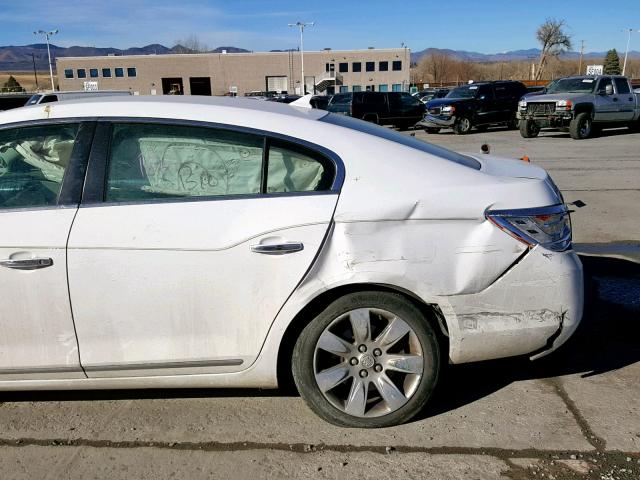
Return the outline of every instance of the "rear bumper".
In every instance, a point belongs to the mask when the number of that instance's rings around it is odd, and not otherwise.
[[[532,359],[544,356],[560,347],[576,330],[582,317],[584,296],[582,264],[573,252],[552,252],[536,246],[492,285],[478,293],[448,297],[441,305],[449,329],[450,345],[450,358],[453,364],[530,354]]]
[[[456,118],[455,116],[451,116],[435,115],[427,114],[417,125],[428,128],[450,128],[455,124]]]

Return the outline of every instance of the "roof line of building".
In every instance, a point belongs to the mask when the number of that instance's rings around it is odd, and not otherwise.
[[[218,52],[196,53],[191,53],[179,54],[175,53],[165,54],[144,54],[122,55],[109,55],[87,56],[76,57],[66,56],[57,57],[56,61],[60,60],[62,61],[71,60],[75,61],[80,60],[85,60],[111,58],[129,58],[152,57],[166,58],[175,57],[195,57],[218,56],[234,56],[257,55],[281,55],[291,53],[288,51],[280,52],[249,52],[227,53]],[[313,54],[342,53],[379,52],[391,51],[400,52],[404,52],[405,48],[374,48],[370,49],[340,50],[305,50],[304,55]],[[290,52],[293,53],[299,53],[298,49]],[[410,48],[406,48],[406,50],[410,52]]]

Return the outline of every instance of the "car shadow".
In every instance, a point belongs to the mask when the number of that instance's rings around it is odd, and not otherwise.
[[[479,400],[500,390],[517,381],[550,378],[570,374],[579,374],[583,377],[590,377],[625,367],[640,362],[640,323],[638,319],[640,312],[640,264],[612,258],[582,256],[585,278],[585,313],[579,328],[569,341],[557,351],[548,356],[533,362],[526,357],[518,357],[459,365],[446,365],[433,397],[425,408],[412,422],[418,421],[448,412]],[[153,389],[58,391],[4,392],[0,395],[0,402],[58,402],[100,400],[217,398],[292,397],[299,396],[291,388],[276,390],[244,389],[200,389]]]
[[[640,362],[640,345],[637,340],[640,336],[640,264],[612,258],[583,256],[585,283],[585,309],[582,322],[573,336],[557,351],[536,361],[530,361],[526,356],[467,364],[447,366],[431,401],[414,421],[441,414],[474,402],[495,392],[516,381],[551,378],[564,375],[577,374],[584,378],[598,375],[625,367]]]
[[[598,138],[609,137],[613,137],[623,135],[629,135],[633,133],[628,128],[624,127],[620,127],[612,129],[607,129],[603,130],[592,136],[582,141],[597,140]],[[569,132],[563,132],[555,130],[542,130],[540,133],[539,138],[561,138],[566,139],[571,138]]]

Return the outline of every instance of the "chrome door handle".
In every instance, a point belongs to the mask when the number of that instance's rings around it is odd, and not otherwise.
[[[298,242],[287,242],[287,243],[267,245],[251,245],[251,252],[271,255],[280,255],[292,253],[302,251],[304,247],[302,243]]]
[[[53,265],[53,260],[50,258],[34,258],[30,259],[14,260],[9,259],[0,261],[0,266],[13,269],[22,270],[34,270],[48,267]]]

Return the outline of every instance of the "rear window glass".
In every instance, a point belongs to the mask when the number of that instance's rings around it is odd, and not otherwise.
[[[333,114],[329,114],[320,119],[320,121],[352,129],[364,133],[385,139],[453,162],[478,170],[480,170],[481,165],[478,161],[471,157],[460,154],[439,146],[434,145],[374,124],[342,115]]]

